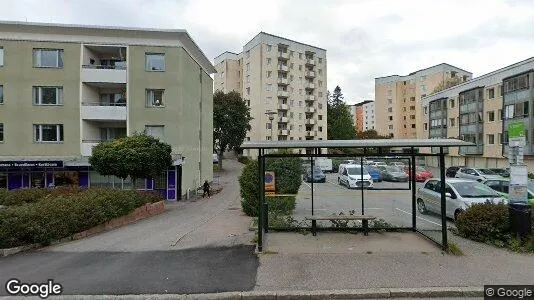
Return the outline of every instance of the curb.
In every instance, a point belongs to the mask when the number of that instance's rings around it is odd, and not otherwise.
[[[140,299],[161,300],[168,300],[172,299],[187,300],[200,300],[223,299],[229,300],[242,299],[267,300],[283,300],[290,299],[295,300],[304,299],[308,300],[317,299],[376,299],[399,298],[430,298],[453,297],[484,297],[484,291],[482,287],[427,287],[423,288],[381,288],[341,290],[295,291],[263,291],[231,292],[200,294],[189,294],[185,295],[177,294],[170,294],[122,295],[73,295],[51,296],[46,299],[79,299],[77,300],[101,299],[142,300]],[[0,299],[13,299],[5,296]]]

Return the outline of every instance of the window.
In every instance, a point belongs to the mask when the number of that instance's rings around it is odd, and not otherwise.
[[[267,78],[271,78],[272,71],[267,71]]]
[[[272,90],[272,84],[266,84],[266,91],[268,92]]]
[[[494,122],[495,120],[495,112],[493,111],[489,111],[488,114],[488,121],[490,122]]]
[[[290,100],[290,106],[293,107],[294,107],[294,100]]]
[[[387,92],[387,96],[390,97],[392,96],[392,90],[388,90]]]
[[[319,126],[318,129],[319,132],[322,132],[323,127],[321,126]]]
[[[3,89],[3,85],[0,85],[0,104],[3,104],[4,102],[4,96]]]
[[[322,109],[323,105],[322,107],[322,103],[319,103],[318,106],[319,109]]]
[[[146,134],[155,138],[162,140],[164,139],[164,126],[162,125],[147,125],[146,124],[145,129]]]
[[[266,97],[265,100],[265,104],[270,104],[272,101],[272,97]]]
[[[407,117],[405,116],[402,117],[404,118],[402,119],[407,120]]]
[[[246,82],[249,83],[250,83],[250,75],[247,75],[246,78]]]
[[[393,129],[393,125],[389,125],[388,127],[391,131]]]
[[[0,123],[0,142],[4,142],[4,124],[2,123]]]
[[[427,76],[426,75],[422,75],[424,76],[421,76],[421,81],[425,81]]]
[[[303,95],[303,90],[301,89],[299,89],[299,95]]]
[[[322,117],[322,115],[318,115],[318,120],[322,120],[323,115]]]
[[[454,108],[455,106],[455,100],[453,99],[451,99],[449,100],[450,104],[450,108]]]
[[[146,64],[146,71],[165,71],[165,54],[161,53],[147,53],[145,54]]]
[[[488,99],[493,99],[495,96],[495,92],[494,88],[490,88],[489,90],[488,88]]]
[[[318,97],[323,97],[323,93],[322,92],[318,92]]]
[[[290,75],[290,81],[292,82],[294,78],[293,75]]]
[[[63,142],[64,138],[63,137],[63,124],[34,124],[34,142]]]
[[[303,105],[302,101],[299,101],[299,107],[302,107],[302,103]]]
[[[452,127],[456,126],[455,125],[455,118],[450,118],[449,120],[451,128]]]
[[[266,129],[271,129],[271,123],[266,123]]]
[[[246,71],[250,71],[250,63],[247,63],[246,66]]]
[[[391,105],[392,103],[392,99],[388,99],[388,104]]]
[[[290,51],[290,52],[289,56],[292,57],[294,56],[294,51]]]
[[[62,87],[33,87],[33,96],[34,102],[33,100],[34,105],[62,105]]]
[[[322,69],[318,69],[318,75],[322,75]]]
[[[248,51],[246,51],[246,57],[249,58],[250,58],[250,50]]]
[[[299,65],[299,71],[302,71],[302,65]]]
[[[292,63],[290,63],[290,69],[293,69],[294,68],[294,64]]]
[[[299,113],[299,120],[302,120],[302,113]]]
[[[494,134],[488,134],[487,137],[487,144],[492,145],[494,144]]]
[[[299,59],[302,59],[303,55],[303,53],[299,53]]]
[[[299,125],[299,132],[302,132],[303,127],[301,126],[303,125]],[[300,137],[299,139],[301,139]]]
[[[415,120],[416,116],[414,115],[410,115],[410,119]]]
[[[267,58],[267,65],[271,65],[271,58]]]
[[[410,110],[415,110],[415,106],[410,106]]]
[[[321,87],[322,87],[322,81],[318,81],[318,86]]]
[[[424,108],[424,113],[425,115],[428,114],[428,108],[426,105]]]
[[[411,128],[416,128],[416,124],[411,124]]]
[[[499,120],[502,120],[503,118],[503,113],[502,109],[500,109],[498,110]]]
[[[149,107],[160,107],[164,106],[163,95],[164,97],[164,90],[147,89],[146,92],[146,106]]]
[[[63,49],[33,49],[33,63],[34,67],[43,68],[63,68]]]
[[[406,107],[403,107],[403,111],[406,112]]]
[[[267,52],[271,52],[272,48],[272,45],[267,45],[266,50]]]
[[[389,120],[392,121],[393,120],[393,116],[389,116]]]
[[[424,130],[427,131],[428,129],[428,123],[424,123]]]
[[[3,47],[0,47],[0,67],[4,65],[3,60],[4,62],[3,56],[4,58],[4,51]]]
[[[294,114],[293,112],[290,112],[290,118],[293,118]],[[291,124],[291,130],[293,126]]]

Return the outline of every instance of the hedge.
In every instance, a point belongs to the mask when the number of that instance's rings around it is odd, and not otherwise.
[[[126,215],[146,203],[151,203],[164,200],[159,194],[153,192],[113,189],[93,189],[65,190],[58,191],[54,189],[48,190],[49,194],[37,200],[17,203],[0,209],[0,248],[8,248],[37,243],[45,245],[49,244],[53,241],[61,239],[91,228],[121,216]],[[42,191],[33,191],[29,192],[16,194],[26,196],[30,194],[41,195]],[[30,200],[21,196],[20,200]]]

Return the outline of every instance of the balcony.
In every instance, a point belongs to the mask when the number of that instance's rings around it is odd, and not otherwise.
[[[281,123],[286,123],[290,120],[289,119],[288,117],[279,117],[279,118],[278,122]]]
[[[308,89],[314,89],[315,87],[314,83],[308,83],[310,82],[306,83],[305,88]]]
[[[88,83],[119,83],[123,84],[127,83],[127,72],[126,67],[118,66],[103,66],[87,65],[83,65],[81,73],[81,81]]]
[[[92,148],[97,145],[102,141],[98,140],[84,140],[82,141],[81,154],[83,156],[91,156],[92,154]]]
[[[289,135],[289,130],[285,129],[281,129],[283,130],[279,130],[279,135],[285,136]]]
[[[278,58],[284,59],[288,60],[286,59],[289,59],[289,54],[288,52],[284,52],[280,51],[279,53],[278,51]]]
[[[279,104],[278,109],[281,110],[287,110],[289,109],[289,105],[287,104]]]
[[[316,76],[314,71],[307,71],[305,75],[305,77],[310,78],[315,78],[315,76]]]
[[[307,107],[306,109],[306,113],[315,113],[316,111],[317,110],[313,107]]]
[[[482,155],[483,153],[483,151],[484,145],[477,145],[475,146],[463,146],[459,147],[459,153],[469,155],[469,154],[474,155]]]
[[[306,61],[306,65],[314,66],[315,64],[315,60],[312,58],[307,58]]]
[[[82,60],[81,81],[91,83],[127,83],[127,76],[126,47],[101,45],[84,45],[82,51]]]
[[[306,136],[308,137],[312,137],[317,136],[317,131],[306,131]]]
[[[286,65],[280,65],[282,64],[278,65],[278,71],[284,72],[288,72],[289,71],[289,67]]]
[[[286,78],[278,78],[277,83],[280,85],[287,85],[289,84],[289,80]]]
[[[96,120],[109,121],[126,121],[127,117],[127,112],[126,103],[104,103],[88,101],[89,102],[82,102],[81,115],[82,119],[87,120]]]
[[[278,91],[277,94],[278,97],[286,98],[289,97],[289,92],[287,91]]]
[[[314,95],[306,95],[305,101],[315,101],[315,99]]]
[[[309,125],[314,125],[316,124],[316,120],[314,119],[306,119],[306,123],[304,124]]]

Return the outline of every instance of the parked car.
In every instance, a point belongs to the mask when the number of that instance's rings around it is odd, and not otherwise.
[[[333,170],[333,168],[332,159],[324,158],[317,158],[314,163],[314,165],[318,166],[324,172],[332,172]]]
[[[488,170],[490,170],[503,177],[508,178],[510,177],[510,172],[509,168],[491,168]]]
[[[326,177],[320,167],[316,166],[313,167],[313,173],[311,169],[307,169],[307,170],[304,176],[304,180],[309,183],[314,182],[318,182],[322,183],[326,182]]]
[[[505,199],[509,199],[509,188],[510,180],[506,178],[502,178],[504,179],[487,179],[480,182],[486,185],[498,193]],[[529,181],[527,185],[527,196],[528,202],[534,205],[534,181]]]
[[[385,181],[390,181],[407,182],[409,178],[408,177],[408,176],[404,171],[397,167],[393,166],[388,166],[382,167],[384,166],[380,166],[377,168],[381,171],[382,179]]]
[[[465,168],[465,166],[452,166],[446,169],[446,177],[455,177],[457,172],[460,168]]]
[[[457,178],[447,178],[445,181],[446,209],[445,213],[447,217],[456,220],[459,214],[465,210],[471,205],[475,203],[484,203],[488,202],[495,203],[507,203],[507,200],[498,193],[487,186],[479,182],[473,180]],[[441,180],[437,179],[430,179],[425,182],[424,186],[418,189],[416,198],[418,211],[422,214],[429,212],[441,213]]]
[[[405,167],[405,163],[396,161],[392,162],[389,162],[388,165],[397,167],[403,169]]]
[[[471,179],[479,181],[486,179],[502,179],[503,177],[492,171],[488,169],[483,169],[471,168],[465,167],[467,168],[460,168],[457,172],[455,177],[460,178]]]
[[[218,154],[214,153],[213,154],[213,164],[218,164],[219,162]]]
[[[416,181],[419,182],[423,182],[433,177],[433,175],[431,171],[429,170],[427,170],[420,166],[416,166]],[[407,174],[409,179],[411,179],[411,174],[409,165],[404,168],[405,173]]]
[[[367,166],[365,167],[370,175],[374,182],[381,182],[382,180],[382,176],[380,170],[373,166]]]
[[[381,167],[385,167],[388,165],[384,162],[376,161],[376,162],[371,163],[373,164],[369,164],[370,166]]]
[[[358,164],[342,164],[339,166],[338,177],[338,184],[347,186],[349,188],[356,188],[360,187],[373,188],[373,180],[366,167],[361,166]]]

